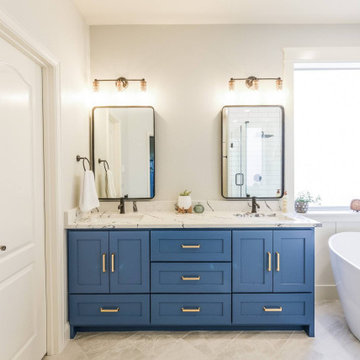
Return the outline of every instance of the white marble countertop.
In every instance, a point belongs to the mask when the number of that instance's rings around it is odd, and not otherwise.
[[[201,214],[179,214],[174,211],[167,210],[159,211],[153,211],[129,212],[125,214],[120,214],[113,211],[102,211],[79,215],[75,209],[67,212],[65,218],[65,228],[70,229],[99,229],[154,228],[275,228],[279,227],[292,228],[314,227],[321,226],[320,222],[295,214],[287,214],[272,211],[262,212],[256,215],[244,211],[238,212],[231,210],[226,211],[222,210],[210,211],[206,211]]]

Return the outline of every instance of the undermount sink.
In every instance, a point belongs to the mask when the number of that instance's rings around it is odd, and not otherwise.
[[[113,218],[117,220],[118,221],[139,221],[145,216],[141,214],[138,214],[130,213],[126,214],[114,213],[110,215],[110,218]]]
[[[248,212],[244,213],[237,213],[233,215],[241,219],[246,219],[250,218],[256,220],[256,219],[263,220],[272,220],[277,221],[275,220],[288,221],[293,220],[292,218],[283,214],[274,212],[272,213],[253,213]]]

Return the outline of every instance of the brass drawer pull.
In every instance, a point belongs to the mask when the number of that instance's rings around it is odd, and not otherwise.
[[[114,273],[115,271],[115,255],[113,252],[111,255],[111,272]]]
[[[271,272],[272,270],[272,261],[271,252],[267,252],[268,258],[268,269],[267,267],[268,272]]]
[[[8,248],[4,245],[0,245],[0,251],[6,251],[6,248]]]
[[[102,255],[102,272],[105,273],[106,271],[106,255],[104,252]]]
[[[181,276],[181,279],[185,281],[196,281],[200,280],[200,276],[192,277]]]
[[[282,306],[281,306],[277,308],[268,308],[264,306],[263,309],[266,312],[282,312],[283,310]]]
[[[115,313],[119,312],[119,307],[118,307],[114,309],[105,309],[101,307],[100,310],[101,313]]]
[[[191,309],[182,308],[181,311],[185,313],[186,312],[195,313],[200,312],[200,307]]]
[[[198,249],[200,248],[200,244],[191,245],[187,245],[183,244],[180,246],[184,249]]]
[[[279,272],[280,270],[280,256],[279,252],[276,252],[276,261],[277,259],[276,264],[276,271]]]

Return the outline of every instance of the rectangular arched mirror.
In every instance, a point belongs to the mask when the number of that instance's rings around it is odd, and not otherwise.
[[[239,199],[251,197],[266,199],[274,199],[283,197],[284,187],[284,111],[282,106],[225,106],[222,110],[222,196],[231,199]]]
[[[94,170],[97,192],[101,200],[112,200],[127,197],[131,199],[152,199],[155,195],[155,117],[153,108],[146,106],[103,106],[93,108],[92,117],[92,166]]]

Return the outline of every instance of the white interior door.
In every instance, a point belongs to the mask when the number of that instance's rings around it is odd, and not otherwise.
[[[0,360],[16,359],[29,360],[40,360],[46,352],[45,264],[44,251],[44,195],[43,142],[42,93],[42,80],[41,67],[5,41],[0,38],[0,162],[1,166],[0,187],[0,247],[0,313]]]

